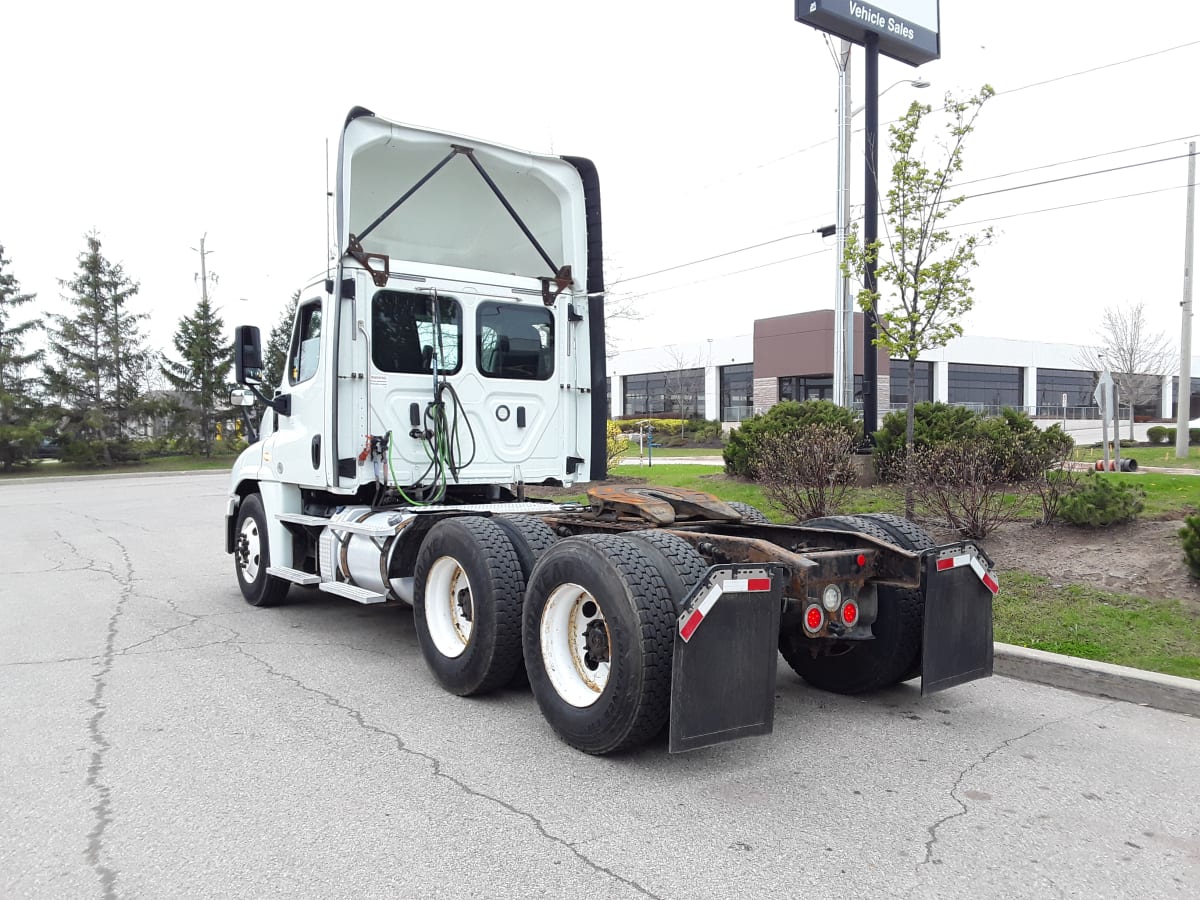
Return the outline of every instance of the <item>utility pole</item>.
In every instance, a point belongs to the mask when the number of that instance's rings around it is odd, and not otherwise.
[[[202,298],[203,302],[207,305],[208,301],[207,284],[210,277],[207,272],[206,265],[206,256],[214,251],[205,251],[206,234],[201,237],[199,250],[201,271],[197,277],[201,284]],[[211,277],[215,285],[217,280],[217,276],[214,273]]]
[[[1181,304],[1182,312],[1179,378],[1176,427],[1176,458],[1188,457],[1191,384],[1192,274],[1194,235],[1196,165],[1196,144],[1193,140],[1189,145],[1185,240],[1184,281],[1183,298]]]

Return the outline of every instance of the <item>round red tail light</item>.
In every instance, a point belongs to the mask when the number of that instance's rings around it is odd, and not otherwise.
[[[820,606],[813,604],[806,608],[804,620],[805,628],[810,632],[815,633],[820,631],[824,625],[824,614]]]
[[[852,601],[848,601],[843,607],[842,612],[843,621],[848,625],[854,625],[858,619],[859,615],[859,611],[856,604]]]
[[[865,566],[867,559],[865,554],[859,553],[856,560],[857,564],[860,568]]]

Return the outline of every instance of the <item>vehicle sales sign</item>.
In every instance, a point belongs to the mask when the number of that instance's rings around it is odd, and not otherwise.
[[[881,3],[869,3],[858,0],[796,0],[795,18],[818,29],[859,44],[865,44],[868,33],[878,35],[879,53],[914,66],[940,58],[939,0],[885,0]]]

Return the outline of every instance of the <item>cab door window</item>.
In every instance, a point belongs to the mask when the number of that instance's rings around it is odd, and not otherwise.
[[[484,376],[501,379],[546,380],[554,374],[554,339],[553,316],[550,310],[540,307],[490,302],[477,307],[477,355],[479,370]]]
[[[372,301],[372,333],[371,354],[375,368],[383,372],[415,374],[431,373],[436,362],[438,373],[455,374],[461,366],[462,309],[456,300],[446,297],[435,298],[429,294],[385,290],[377,292]]]
[[[289,384],[295,385],[308,380],[316,373],[319,364],[322,323],[321,301],[316,299],[307,302],[299,307],[289,354],[288,369]]]

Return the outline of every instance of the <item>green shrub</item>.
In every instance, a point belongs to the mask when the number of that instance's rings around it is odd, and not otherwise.
[[[1147,439],[1150,444],[1161,444],[1165,442],[1167,433],[1166,427],[1156,425],[1147,429]]]
[[[980,416],[969,408],[937,402],[921,402],[914,406],[914,450],[946,442],[966,440],[976,435]],[[881,429],[874,434],[875,442],[874,457],[877,472],[884,481],[894,481],[901,475],[899,466],[904,454],[907,414],[903,408],[889,413],[884,417]]]
[[[723,452],[725,467],[728,474],[751,478],[757,477],[762,438],[766,436],[797,432],[809,425],[830,425],[841,429],[857,442],[862,434],[862,423],[855,413],[826,400],[812,400],[803,402],[786,401],[773,406],[766,414],[753,416],[731,431]]]
[[[1059,507],[1059,515],[1070,524],[1089,527],[1106,527],[1113,524],[1133,520],[1144,508],[1145,491],[1138,487],[1089,472],[1062,500]]]
[[[1180,531],[1186,562],[1190,572],[1195,578],[1200,578],[1200,514],[1196,514],[1186,517],[1184,528]]]

